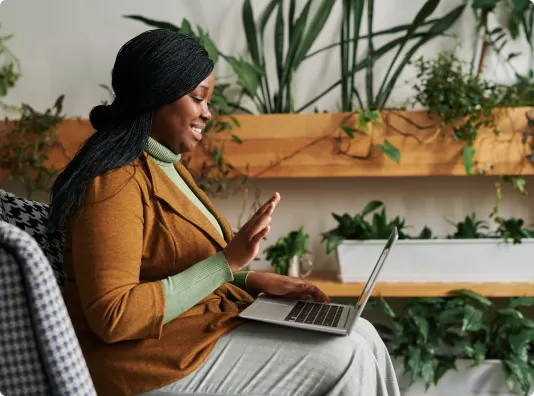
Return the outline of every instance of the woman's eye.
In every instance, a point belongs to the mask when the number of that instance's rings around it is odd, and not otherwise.
[[[203,100],[203,98],[195,97],[193,97],[193,101],[194,99],[197,103],[201,103]]]

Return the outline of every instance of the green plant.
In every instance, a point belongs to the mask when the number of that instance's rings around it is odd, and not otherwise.
[[[366,15],[364,13],[364,1],[343,0],[340,47],[341,51],[341,78],[339,82],[341,86],[341,110],[351,112],[358,106],[357,112],[361,112],[365,107],[367,113],[384,109],[402,72],[416,52],[431,40],[444,34],[464,12],[465,5],[459,6],[441,18],[429,19],[440,4],[440,0],[428,0],[417,13],[410,24],[397,26],[383,31],[373,32],[374,0],[367,0]],[[377,61],[384,55],[395,49],[396,52],[378,91],[375,95],[373,70]],[[375,147],[396,163],[400,163],[401,152],[386,138],[382,144],[374,144]],[[362,99],[362,95],[355,84],[356,73],[365,70],[365,82],[366,104]],[[397,37],[375,49],[374,39],[380,35],[397,36],[402,33],[401,37]],[[355,129],[341,125],[342,130],[352,139],[356,132],[368,132],[361,128]],[[359,41],[365,41],[367,52],[362,58],[358,57]],[[366,35],[361,35],[360,30],[364,16],[367,20],[368,31]],[[365,118],[359,116],[360,124],[365,124]],[[339,148],[338,152],[343,153]],[[330,88],[335,87],[337,83]]]
[[[9,172],[9,179],[21,181],[25,184],[28,199],[32,197],[35,192],[41,190],[48,191],[57,170],[51,165],[47,165],[49,151],[54,147],[63,148],[57,134],[57,125],[66,118],[62,113],[64,96],[60,95],[52,107],[41,113],[27,104],[23,103],[20,108],[8,107],[7,110],[16,111],[20,114],[20,118],[13,120],[5,119],[6,135],[0,146],[0,168]]]
[[[286,275],[288,274],[290,260],[295,256],[301,256],[309,251],[309,235],[304,230],[302,226],[298,230],[292,231],[278,239],[276,243],[266,248],[264,252],[266,255],[266,259],[270,261],[277,274]]]
[[[322,242],[326,242],[326,251],[328,255],[335,250],[344,240],[388,239],[394,228],[397,227],[399,239],[405,239],[409,237],[402,231],[406,228],[405,221],[398,216],[391,220],[387,219],[385,207],[380,213],[374,213],[370,223],[365,217],[384,205],[381,201],[371,201],[365,205],[362,211],[352,216],[347,213],[340,215],[332,212],[332,215],[338,223],[336,227],[321,234],[322,238]]]
[[[531,1],[527,0],[472,0],[471,7],[478,22],[477,28],[481,42],[480,51],[475,53],[472,62],[472,70],[479,74],[482,70],[488,49],[491,48],[499,55],[508,42],[508,37],[514,40],[518,38],[521,30],[523,30],[525,38],[529,46],[531,51],[534,51],[533,41],[534,23],[534,7]],[[490,30],[489,23],[489,14],[495,13],[499,19],[506,22],[502,25]],[[516,52],[508,54],[506,62],[521,54]]]
[[[507,384],[512,390],[516,379],[522,391],[527,394],[533,377],[534,367],[532,348],[534,341],[534,321],[525,317],[520,311],[521,307],[534,306],[534,298],[512,298],[507,308],[497,308],[491,301],[480,295],[468,290],[455,290],[455,297],[437,298],[413,298],[400,314],[396,314],[384,299],[380,298],[379,302],[384,312],[394,325],[393,356],[404,357],[405,374],[409,376],[411,384],[420,378],[424,381],[427,390],[432,385],[437,385],[440,379],[450,370],[456,370],[456,359],[467,358],[473,360],[473,367],[486,359],[497,359],[501,361]]]
[[[441,317],[457,307],[458,299],[448,300],[444,298],[415,298],[410,301],[401,314],[397,315],[382,296],[379,301],[384,313],[393,322],[395,338],[392,355],[396,357],[403,357],[405,373],[410,379],[412,385],[419,377],[423,380],[427,391],[432,384],[436,385],[442,376],[449,370],[455,368],[455,357],[443,350],[443,338],[448,329],[441,320]]]
[[[479,129],[485,127],[492,128],[495,134],[500,134],[494,119],[494,109],[509,105],[512,99],[507,95],[505,90],[494,83],[483,79],[464,70],[464,64],[451,52],[443,52],[435,60],[426,60],[422,57],[416,62],[418,83],[414,87],[416,92],[415,101],[427,109],[429,114],[435,113],[440,119],[440,128],[450,127],[455,141],[464,141],[463,162],[467,176],[471,174],[475,165],[474,161],[475,149],[474,145]]]
[[[289,12],[285,15],[284,0],[271,0],[263,10],[256,24],[254,11],[250,0],[244,0],[242,11],[243,26],[247,44],[247,52],[250,60],[240,57],[223,55],[235,73],[243,95],[249,98],[260,113],[291,113],[296,112],[295,94],[295,75],[300,66],[305,59],[330,16],[334,3],[329,0],[322,0],[313,14],[311,10],[312,1],[308,0],[299,15],[296,14],[297,0],[289,0]],[[275,14],[274,47],[274,56],[266,55],[264,41],[266,25]],[[271,58],[274,62],[276,71],[277,91],[273,91],[274,88],[268,77],[268,62]]]
[[[343,0],[340,47],[341,51],[341,89],[342,93],[341,102],[342,111],[352,111],[356,103],[360,108],[379,109],[384,108],[394,88],[401,73],[412,57],[422,46],[445,32],[460,17],[466,5],[461,5],[443,17],[434,19],[427,19],[435,12],[441,1],[437,0],[428,0],[417,13],[410,24],[397,26],[378,32],[373,32],[373,19],[375,8],[374,0],[354,2],[353,0]],[[396,48],[396,53],[386,73],[379,90],[376,96],[373,85],[375,62],[383,55]],[[361,70],[365,70],[366,76],[366,94],[367,100],[365,106],[361,95],[355,84],[355,74]],[[402,32],[402,37],[398,37],[375,49],[374,40],[377,36],[386,35],[397,35]],[[367,51],[363,59],[358,59],[359,40],[365,40]],[[360,30],[364,16],[367,20],[368,31],[366,35],[361,35]],[[410,42],[416,40],[411,47],[407,48]],[[364,10],[365,2],[367,6],[365,15]],[[408,51],[401,56],[405,48]]]
[[[459,337],[470,340],[464,345],[466,349],[475,349],[479,351],[477,362],[487,359],[499,359],[502,363],[502,367],[508,387],[513,391],[516,379],[521,391],[528,396],[534,376],[534,321],[524,316],[520,309],[524,307],[534,306],[534,298],[521,297],[510,299],[508,306],[504,308],[497,308],[492,301],[472,291],[462,289],[453,292],[462,297],[464,302],[450,316],[451,324],[456,330]]]
[[[6,36],[0,36],[0,59],[2,60],[2,64],[0,66],[0,97],[6,96],[8,91],[15,86],[20,77],[20,65],[18,60],[5,44],[5,43],[14,36],[8,35]]]
[[[524,221],[523,219],[511,217],[506,219],[501,217],[497,217],[496,221],[498,225],[497,234],[507,243],[511,238],[513,244],[517,244],[521,243],[522,238],[534,238],[534,229],[529,229],[524,227]],[[532,227],[534,226],[534,224],[530,226]]]
[[[421,231],[414,239],[433,239],[438,238],[434,236],[432,230],[427,226],[425,226]]]
[[[488,222],[482,220],[478,220],[475,213],[473,213],[469,216],[466,216],[464,220],[456,223],[449,221],[450,224],[455,225],[457,229],[455,233],[448,236],[446,238],[455,239],[470,239],[487,238],[488,236],[489,225]]]
[[[173,31],[180,31],[189,36],[194,38],[202,44],[208,53],[211,60],[215,63],[217,63],[219,59],[219,51],[207,32],[199,25],[194,26],[185,18],[183,18],[180,27],[168,22],[149,18],[139,15],[123,15],[123,17],[129,19],[141,22],[147,25],[155,28],[166,29]]]

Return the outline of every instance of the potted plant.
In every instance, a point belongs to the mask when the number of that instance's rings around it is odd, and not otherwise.
[[[474,213],[458,223],[451,223],[457,227],[455,232],[445,237],[437,238],[427,226],[416,236],[407,235],[405,221],[398,216],[388,221],[382,201],[370,201],[361,212],[353,216],[332,214],[338,223],[336,227],[322,234],[322,239],[329,254],[335,251],[339,266],[339,277],[342,282],[366,282],[366,274],[371,272],[394,226],[399,230],[399,240],[382,271],[380,277],[380,282],[427,282],[446,283],[469,282],[476,283],[523,282],[534,279],[534,275],[529,258],[534,246],[534,230],[524,226],[522,219],[510,218],[497,218],[495,229],[490,229],[489,222],[478,220]],[[382,207],[381,213],[376,211]]]
[[[302,226],[297,230],[291,231],[286,235],[279,238],[277,242],[272,245],[267,247],[263,252],[266,254],[265,259],[269,261],[274,268],[275,273],[285,275],[300,277],[306,277],[311,271],[313,265],[309,249],[309,236],[304,230]]]
[[[534,388],[534,354],[532,348],[534,344],[534,321],[521,312],[522,307],[534,306],[534,298],[511,298],[507,307],[499,308],[491,301],[469,290],[456,290],[456,297],[444,298],[413,298],[401,313],[396,314],[384,299],[379,300],[382,308],[393,324],[394,339],[391,344],[392,354],[395,358],[400,387],[404,395],[429,394],[459,394],[463,395],[488,394],[510,395],[517,394],[528,396]]]

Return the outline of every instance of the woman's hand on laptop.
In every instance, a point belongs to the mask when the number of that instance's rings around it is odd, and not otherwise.
[[[256,294],[263,293],[269,296],[282,297],[298,300],[306,300],[313,299],[318,302],[330,303],[330,298],[318,288],[314,285],[300,278],[295,277],[283,276],[271,273],[261,272],[251,272],[247,277],[247,289]]]

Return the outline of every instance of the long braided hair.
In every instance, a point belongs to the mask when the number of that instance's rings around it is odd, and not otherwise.
[[[144,32],[129,41],[118,51],[112,74],[112,85],[115,96],[113,103],[109,105],[96,105],[90,113],[90,122],[96,131],[84,144],[72,160],[58,176],[52,187],[49,220],[51,229],[61,229],[71,215],[75,214],[82,206],[87,185],[97,176],[131,163],[142,155],[148,144],[154,111],[158,108],[172,102],[189,93],[212,72],[214,66],[206,51],[198,41],[182,33],[163,29],[155,29]]]

